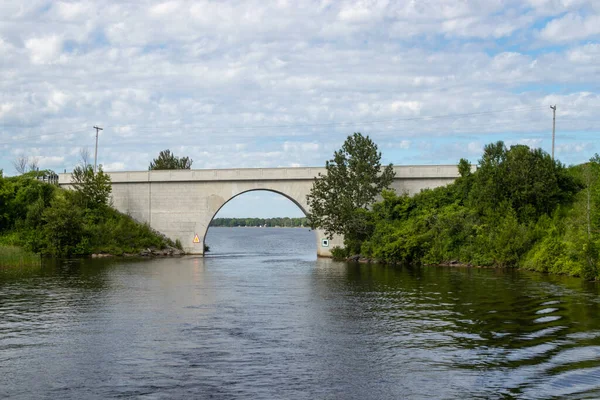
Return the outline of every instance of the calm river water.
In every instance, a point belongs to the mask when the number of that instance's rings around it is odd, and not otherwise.
[[[210,228],[207,242],[213,250],[207,258],[193,257],[144,261],[104,260],[73,261],[36,270],[0,271],[0,398],[80,399],[121,397],[158,398],[263,399],[540,398],[600,398],[600,299],[597,285],[574,279],[511,271],[435,267],[407,268],[344,264],[316,258],[314,233],[303,229],[251,228]]]

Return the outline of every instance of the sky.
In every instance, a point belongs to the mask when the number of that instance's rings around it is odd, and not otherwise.
[[[551,152],[552,111],[548,106],[557,104],[555,156],[567,165],[584,162],[600,150],[600,0],[324,0],[170,1],[118,0],[84,1],[0,0],[0,167],[6,176],[17,174],[11,162],[22,155],[38,161],[39,168],[70,172],[78,162],[81,148],[94,154],[95,125],[100,126],[98,161],[106,171],[147,170],[150,161],[164,148],[193,159],[192,168],[323,166],[348,135],[358,131],[368,135],[378,144],[385,164],[454,164],[463,156],[476,164],[486,143],[502,140],[509,144],[525,144]],[[219,216],[300,216],[298,208],[284,198],[253,192],[236,198],[222,209]]]

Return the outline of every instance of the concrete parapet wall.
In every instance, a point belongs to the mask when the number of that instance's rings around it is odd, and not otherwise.
[[[180,239],[186,253],[203,254],[204,240],[210,223],[221,207],[233,198],[243,193],[255,190],[266,190],[279,193],[291,200],[306,214],[308,210],[306,198],[318,173],[325,174],[325,168],[307,167],[305,168],[275,168],[143,171],[109,172],[112,182],[112,204],[117,210],[130,215],[135,219],[145,223],[174,240]],[[392,187],[398,193],[414,194],[425,188],[432,188],[449,184],[458,177],[458,170],[456,165],[443,165],[439,166],[394,166],[396,174]],[[337,237],[330,241],[328,247],[323,246],[324,233],[317,229],[316,234],[318,256],[330,256],[331,247],[344,244],[342,238]],[[71,180],[71,174],[59,174],[59,185],[69,187]],[[197,234],[198,242],[193,241]]]
[[[238,181],[257,180],[261,181],[274,180],[311,180],[319,174],[325,174],[326,170],[322,167],[301,167],[297,168],[265,168],[231,169],[180,170],[129,171],[107,173],[111,178],[113,183],[154,182],[179,182],[202,181]],[[455,179],[459,176],[457,166],[451,165],[430,166],[426,165],[417,165],[415,166],[393,166],[397,179]],[[59,177],[59,184],[70,184],[71,173],[61,173]]]

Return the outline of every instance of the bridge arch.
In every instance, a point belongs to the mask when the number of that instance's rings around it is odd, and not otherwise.
[[[312,186],[312,182],[307,182],[289,181],[285,182],[279,181],[265,181],[261,182],[237,182],[233,185],[229,184],[221,185],[213,185],[211,192],[206,198],[206,208],[200,211],[198,216],[193,218],[197,221],[195,225],[195,235],[198,235],[199,242],[193,244],[191,251],[186,249],[187,252],[194,253],[199,253],[203,252],[205,240],[209,227],[210,223],[221,209],[232,200],[246,193],[257,191],[266,191],[280,195],[291,201],[302,211],[304,215],[307,215],[308,205],[306,201],[306,195]]]
[[[285,198],[293,203],[297,207],[301,210],[304,216],[309,216],[305,205],[301,204],[298,200],[285,193],[278,190],[273,189],[253,188],[238,193],[233,195],[228,199],[214,212],[203,233],[202,232],[203,242],[203,248],[204,246],[210,225],[214,219],[224,206],[228,204],[233,200],[245,194],[253,192],[268,192],[277,194]]]

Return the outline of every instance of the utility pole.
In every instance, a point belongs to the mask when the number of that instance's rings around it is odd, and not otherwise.
[[[94,174],[96,173],[97,165],[97,160],[98,142],[98,135],[100,130],[102,130],[104,129],[97,126],[94,126],[94,129],[96,129],[96,142],[95,149],[94,168]]]
[[[554,160],[555,139],[555,132],[556,112],[556,105],[552,106],[549,107],[553,110],[553,119],[552,138],[552,160]]]

